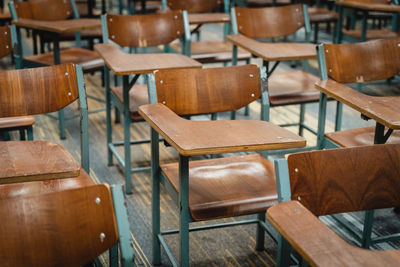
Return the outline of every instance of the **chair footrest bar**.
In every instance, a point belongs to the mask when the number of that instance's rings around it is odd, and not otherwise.
[[[145,139],[141,140],[132,140],[130,141],[130,145],[142,144],[146,143],[150,143],[150,139]],[[113,146],[122,146],[124,145],[124,141],[117,141],[112,143]]]
[[[371,239],[371,243],[373,244],[385,242],[398,241],[400,238],[400,233],[396,233],[396,234],[382,236],[376,237]]]
[[[116,158],[119,163],[123,168],[125,167],[125,163],[124,161],[118,152],[115,148],[115,146],[111,143],[109,143],[108,146],[111,151]]]
[[[348,230],[358,242],[361,242],[362,238],[362,233],[361,235],[362,230],[358,229],[357,228],[346,221],[341,217],[338,215],[332,215],[330,216],[334,219]]]
[[[259,221],[259,223],[264,229],[267,234],[276,242],[278,241],[278,233],[271,225],[267,224],[263,221]]]
[[[171,263],[174,267],[178,267],[178,266],[173,256],[166,243],[161,234],[157,235],[159,241],[161,245],[164,249]]]
[[[142,167],[135,167],[131,168],[131,173],[135,173],[140,172],[151,170],[151,166],[146,166]]]

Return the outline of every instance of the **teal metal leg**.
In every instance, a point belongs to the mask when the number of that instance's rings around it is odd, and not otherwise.
[[[237,65],[237,61],[238,47],[235,45],[233,45],[232,56],[232,64],[233,66]]]
[[[278,237],[278,249],[277,266],[280,267],[286,267],[290,266],[290,259],[291,247],[289,243],[280,235]]]
[[[264,250],[264,235],[265,237],[264,229],[259,222],[257,225],[256,242],[256,249],[257,251],[261,251]],[[266,218],[266,213],[264,212],[256,214],[259,221],[265,222]]]
[[[110,81],[110,71],[106,65],[104,68],[105,94],[106,102],[106,116],[107,134],[107,138],[106,136],[107,142],[107,146],[108,164],[109,166],[113,164],[113,155],[110,146],[112,143],[112,135],[111,114],[111,102]]]
[[[231,111],[231,117],[230,115],[231,119],[231,120],[235,120],[236,118],[236,111]]]
[[[338,6],[338,19],[336,25],[336,32],[334,36],[334,43],[341,43],[342,39],[342,32],[343,14],[343,8],[342,6]]]
[[[361,246],[363,248],[369,248],[371,244],[371,239],[372,229],[374,218],[374,210],[369,210],[365,212],[365,217],[363,230]]]
[[[25,129],[21,129],[20,131],[19,129],[20,136],[20,140],[26,140]]]
[[[249,116],[249,112],[250,112],[248,104],[245,108],[244,114],[245,116]]]
[[[132,193],[131,188],[131,160],[130,137],[130,127],[131,121],[129,107],[129,76],[125,75],[123,78],[123,98],[124,104],[123,102],[124,108],[123,112],[124,114],[124,160],[125,164],[124,168],[125,178],[125,189],[127,194],[131,194]]]
[[[65,128],[65,123],[64,108],[58,111],[59,128],[60,132],[60,138],[62,139],[66,139]]]
[[[300,104],[300,111],[299,128],[299,135],[302,136],[303,136],[304,129],[303,124],[304,126],[305,114],[305,104]]]
[[[159,155],[159,136],[157,132],[151,127],[151,163],[152,185],[152,218],[153,242],[152,246],[153,250],[153,265],[161,265],[161,256],[160,243],[158,239],[158,235],[160,234],[160,178]]]
[[[324,142],[325,126],[326,116],[327,96],[326,94],[321,93],[320,96],[319,105],[318,122],[317,141],[317,148],[318,150],[323,149]]]
[[[119,263],[118,265],[118,245],[116,245],[110,249],[109,252],[109,266],[112,267],[118,267]]]
[[[188,176],[189,168],[189,158],[181,155],[179,157],[179,185],[180,191],[179,195],[180,211],[180,223],[179,227],[180,247],[179,245],[180,251],[180,266],[189,266],[189,223],[190,219],[189,206],[189,174]]]
[[[27,129],[28,140],[34,140],[33,131],[33,127],[31,126],[30,125]]]
[[[343,107],[343,103],[339,101],[337,103],[336,112],[335,127],[335,131],[339,131],[341,130],[342,120]]]
[[[217,113],[212,113],[211,116],[211,120],[217,120]]]
[[[361,40],[362,42],[366,41],[367,27],[367,21],[368,13],[369,12],[365,11],[363,13],[362,25]]]

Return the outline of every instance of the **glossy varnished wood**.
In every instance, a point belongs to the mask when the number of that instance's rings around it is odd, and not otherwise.
[[[332,80],[327,80],[323,81],[320,81],[315,84],[316,88],[330,97],[332,97],[356,110],[370,118],[392,129],[400,129],[400,96],[390,96],[384,97],[367,95],[357,91],[340,83],[338,83]]]
[[[182,14],[182,11],[172,11],[157,14],[141,15],[133,15],[129,16],[123,15],[107,15],[107,23],[109,39],[115,42],[121,46],[134,47],[144,47],[162,45],[167,44],[184,35],[184,26]]]
[[[0,117],[6,117],[26,115],[31,115],[55,112],[66,106],[74,101],[78,98],[78,90],[75,71],[75,66],[72,64],[61,65],[41,68],[29,69],[6,71],[0,72]],[[57,88],[57,90],[49,90],[49,88]]]
[[[10,141],[6,142],[0,142],[0,184],[54,179],[75,177],[79,175],[80,169],[80,165],[75,160],[61,145],[44,141]]]
[[[219,23],[228,23],[230,22],[230,18],[229,14],[221,13],[192,13],[188,15],[190,25],[191,24],[200,24]]]
[[[323,8],[321,8],[313,6],[314,7],[308,7],[307,11],[308,11],[309,18],[311,23],[322,22],[334,22],[337,20],[338,16],[337,12]]]
[[[376,40],[362,43],[344,44],[336,45],[324,44],[323,47],[325,57],[327,73],[333,79],[341,83],[348,83],[363,82],[386,79],[390,78],[400,72],[400,38],[394,38],[396,39]],[[362,61],[368,58],[368,64],[366,64]]]
[[[26,19],[22,18],[17,20],[13,20],[12,23],[17,26],[32,29],[51,32],[58,33],[62,33],[73,32],[95,28],[99,28],[101,24],[99,19],[80,19],[66,20],[48,21],[42,20]]]
[[[90,186],[96,184],[92,178],[81,167],[79,174],[79,176],[70,178],[59,179],[38,181],[24,182],[15,183],[7,184],[0,184],[0,200],[9,198],[14,197],[22,197],[38,195],[49,193]]]
[[[390,250],[384,251],[363,249],[349,244],[340,237],[301,204],[296,201],[289,201],[270,208],[267,212],[267,218],[271,223],[279,232],[306,261],[311,266],[370,266],[400,266],[400,250]]]
[[[236,110],[260,98],[261,94],[260,85],[259,71],[256,65],[248,65],[244,66],[239,66],[223,68],[203,69],[160,70],[155,72],[155,80],[157,88],[157,97],[158,103],[162,103],[179,115],[189,115],[229,111]]]
[[[0,58],[2,58],[12,53],[13,49],[12,43],[11,40],[11,34],[10,27],[8,26],[1,26],[0,29]]]
[[[391,207],[400,205],[400,185],[399,181],[400,177],[400,144],[393,145],[375,145],[362,147],[309,152],[289,155],[288,159],[291,193],[292,200],[298,200],[313,213],[318,216],[330,214]]]
[[[190,161],[189,166],[189,209],[194,220],[205,220],[218,218],[229,217],[262,212],[271,206],[277,203],[277,197],[274,168],[272,163],[257,153],[249,155],[205,160]],[[178,163],[161,165],[161,170],[171,182],[176,192],[179,192],[179,168]]]
[[[303,71],[293,71],[291,72],[285,72],[273,73],[268,80],[268,89],[270,104],[271,106],[275,106],[304,103],[315,102],[319,101],[320,93],[319,91],[315,89],[314,84],[320,80],[317,76],[307,73]]]
[[[223,0],[184,0],[186,1],[178,0],[167,0],[167,5],[169,9],[174,10],[186,10],[190,13],[196,13],[209,12],[214,10],[221,6],[223,4]]]
[[[29,0],[23,3],[19,2],[15,2],[15,6],[17,13],[20,17],[33,19],[38,20],[47,20],[51,21],[60,20],[64,20],[68,18],[73,16],[73,12],[72,7],[70,1],[58,0]]]
[[[95,44],[95,49],[104,60],[108,67],[112,70],[114,74],[119,75],[149,73],[155,70],[162,69],[187,68],[201,68],[202,66],[200,63],[190,58],[183,55],[169,53],[147,54],[129,54],[120,50],[112,44]]]
[[[78,266],[86,264],[113,246],[117,244],[118,236],[110,190],[106,184],[93,186],[53,193],[30,196],[11,197],[0,201],[0,216],[2,220],[0,227],[0,233],[2,237],[0,243],[0,256],[2,260],[2,265],[9,266]]]
[[[373,11],[394,12],[392,13],[400,12],[400,6],[398,5],[392,5],[381,3],[373,3],[373,1],[358,1],[350,0],[352,1],[345,0],[347,1],[335,1],[335,5],[340,5],[345,7],[349,7],[357,9],[372,11]]]
[[[294,5],[277,7],[257,8],[245,8],[235,7],[237,24],[239,33],[251,38],[270,38],[291,35],[304,26],[304,19],[302,5],[298,4]]]
[[[234,35],[228,35],[227,40],[240,47],[248,51],[254,55],[263,59],[266,61],[274,61],[295,60],[312,59],[316,58],[316,47],[314,44],[306,43],[266,43],[255,40],[241,34]]]
[[[0,129],[11,128],[27,126],[30,126],[34,124],[35,122],[35,118],[32,116],[21,116],[19,117],[8,117],[0,118]]]
[[[306,143],[305,139],[296,135],[269,122],[255,120],[213,121],[193,121],[184,119],[178,116],[163,104],[152,104],[139,107],[139,112],[146,121],[182,155],[186,156],[210,154],[231,153],[237,152],[278,149],[304,147]]]
[[[391,38],[396,38],[400,37],[399,33],[390,29],[368,29],[366,33],[366,40],[386,39]],[[346,35],[359,40],[361,41],[362,39],[362,33],[361,29],[349,30],[343,29],[342,32]]]

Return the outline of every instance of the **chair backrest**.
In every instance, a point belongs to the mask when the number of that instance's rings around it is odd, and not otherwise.
[[[171,10],[186,10],[190,13],[196,13],[211,12],[215,10],[221,6],[224,2],[223,0],[166,0],[167,7]]]
[[[64,20],[70,18],[74,16],[73,5],[73,0],[29,0],[25,2],[14,2],[15,11],[18,18],[22,18],[38,20],[54,21],[55,20]]]
[[[0,254],[2,265],[7,266],[82,266],[117,244],[118,240],[118,234],[113,204],[109,187],[103,184],[67,190],[52,193],[31,195],[23,195],[0,200],[0,216],[2,220],[0,231]]]
[[[152,46],[165,45],[181,37],[185,34],[184,24],[182,11],[173,11],[159,14],[137,15],[115,15],[107,14],[103,20],[106,20],[107,32],[106,39],[102,36],[104,40],[110,40],[123,47],[148,47]],[[103,36],[105,29],[103,24]]]
[[[7,117],[33,115],[55,112],[65,107],[79,98],[80,110],[81,114],[80,118],[81,134],[81,164],[87,173],[89,173],[88,122],[87,105],[82,68],[81,65],[67,64],[53,66],[18,70],[11,70],[0,72],[0,117]]]
[[[290,181],[290,199],[297,200],[317,216],[339,213],[392,207],[400,205],[400,144],[383,144],[370,146],[324,150],[292,154],[288,156],[287,164]],[[277,166],[278,182],[282,187],[282,165]]]
[[[321,75],[321,79],[325,80],[329,77],[338,82],[343,83],[355,83],[387,79],[392,77],[400,72],[400,38],[376,40],[359,43],[343,44],[324,44],[318,46],[318,53]]]
[[[281,6],[277,7],[255,8],[236,7],[234,10],[234,15],[236,19],[237,29],[238,32],[250,38],[271,38],[287,36],[293,34],[302,27],[307,26],[307,32],[308,30],[308,19],[305,5],[295,4],[296,5]]]
[[[201,69],[188,69],[160,70],[148,75],[150,103],[163,103],[176,113],[180,115],[191,115],[230,111],[239,109],[260,98],[262,91],[261,86],[259,69],[254,65],[245,65],[232,67]]]
[[[0,58],[2,58],[6,56],[11,54],[13,51],[13,47],[11,39],[11,30],[10,26],[0,26]]]

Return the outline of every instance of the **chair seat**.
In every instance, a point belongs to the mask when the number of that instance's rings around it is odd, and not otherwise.
[[[40,181],[25,182],[8,184],[0,184],[0,200],[13,197],[27,196],[28,195],[30,196],[55,192],[83,187],[84,187],[96,184],[91,177],[81,167],[79,176],[71,178],[59,179]]]
[[[137,84],[139,85],[135,85],[130,89],[129,94],[130,101],[129,102],[129,108],[131,115],[131,119],[135,121],[139,121],[143,119],[138,112],[138,110],[139,106],[150,103],[148,101],[148,94],[147,85],[143,84]],[[123,93],[122,86],[119,86],[115,87],[111,87],[111,91],[123,104]]]
[[[394,31],[389,29],[369,29],[366,34],[366,38],[367,40],[384,39],[395,38],[400,37],[400,33]],[[361,34],[362,36],[361,30],[358,29],[354,30],[347,30],[343,29],[343,34],[344,34],[356,39],[361,40]]]
[[[0,184],[55,179],[77,177],[80,173],[80,165],[61,145],[45,141],[4,141],[0,143]]]
[[[32,126],[35,122],[35,118],[32,116],[20,116],[18,117],[8,117],[0,118],[0,129],[6,129],[20,127],[25,127]]]
[[[353,147],[360,146],[373,145],[374,143],[375,127],[374,126],[370,127],[367,127],[340,131],[336,132],[328,133],[325,135],[328,139],[336,143],[342,147]],[[400,131],[393,131],[390,137],[386,143],[393,144],[400,143]]]
[[[308,10],[309,18],[311,23],[326,22],[332,22],[337,20],[338,16],[337,12],[322,8],[316,7],[309,7]]]
[[[193,161],[189,161],[189,206],[192,218],[198,221],[219,218],[237,216],[265,211],[271,206],[277,203],[277,192],[273,164],[259,154],[249,154],[251,155]],[[161,165],[162,171],[173,186],[177,193],[179,190],[179,167],[177,163]]]
[[[78,48],[68,48],[70,49],[60,50],[60,63],[63,64],[68,63],[81,64],[84,72],[89,72],[97,70],[102,70],[104,66],[104,61],[100,57],[97,52],[86,49]],[[48,66],[54,65],[54,57],[53,52],[47,52],[49,53],[40,54],[24,57],[24,60],[36,63],[41,65]]]
[[[268,80],[268,86],[270,101],[270,106],[276,106],[292,104],[297,104],[313,102],[319,102],[320,92],[314,88],[314,83],[320,80],[318,77],[306,72],[302,71],[295,71],[293,72],[273,73]]]
[[[221,41],[203,41],[199,42],[191,42],[191,57],[196,60],[202,63],[227,62],[232,60],[232,44],[227,42]],[[238,60],[247,60],[251,58],[251,54],[243,49],[239,48],[238,51]],[[177,42],[170,45],[175,51],[181,52],[181,43]]]
[[[81,39],[87,39],[102,38],[102,33],[101,28],[93,28],[95,29],[90,29],[81,31]],[[60,40],[75,40],[75,33],[73,32],[68,32],[60,34],[59,39]],[[53,40],[54,38],[54,34],[44,32],[42,33],[41,34],[41,38],[42,37],[44,41],[49,42]]]

